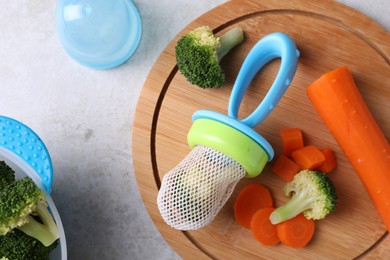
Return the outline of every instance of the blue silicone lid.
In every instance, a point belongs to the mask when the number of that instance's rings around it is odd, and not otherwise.
[[[52,193],[51,192],[53,177],[53,169],[51,159],[48,150],[42,141],[36,133],[24,124],[16,120],[4,116],[0,116],[0,157],[4,157],[8,158],[12,161],[30,177],[40,188],[48,194]]]
[[[131,0],[59,0],[56,9],[56,21],[59,38],[64,49],[69,56],[79,63],[85,66],[96,69],[109,69],[120,65],[129,59],[135,51],[140,41],[142,28],[140,16],[137,9]]]

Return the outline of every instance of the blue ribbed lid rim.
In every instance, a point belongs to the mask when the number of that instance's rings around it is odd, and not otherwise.
[[[53,169],[51,159],[48,151],[45,145],[36,133],[26,125],[14,119],[0,115],[0,155],[15,163],[44,191],[48,194],[51,193],[53,178]]]

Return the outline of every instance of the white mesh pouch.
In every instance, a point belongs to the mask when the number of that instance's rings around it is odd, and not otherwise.
[[[211,148],[198,145],[173,169],[164,176],[161,187],[158,194],[157,202],[161,215],[167,224],[176,229],[181,230],[195,230],[207,225],[212,221],[229,198],[239,180],[245,176],[246,172],[244,168],[238,163],[224,154]]]

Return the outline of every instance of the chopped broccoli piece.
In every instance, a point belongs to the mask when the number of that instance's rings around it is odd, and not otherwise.
[[[28,235],[34,237],[47,247],[57,240],[59,236],[56,224],[48,210],[45,199],[45,195],[30,178],[27,177],[22,179],[17,180],[0,190],[0,235],[4,235],[6,234],[15,228],[18,228]]]
[[[309,219],[319,220],[323,218],[334,210],[336,206],[337,194],[334,185],[326,174],[319,171],[303,170],[294,176],[293,180],[285,186],[284,191],[286,196],[291,198],[287,203],[273,211],[274,212],[270,215],[270,219],[273,224],[277,224],[292,218],[303,212],[304,216]]]
[[[14,182],[3,188],[0,192],[0,235],[4,235],[13,229],[13,228],[18,227],[27,223],[27,216],[31,213],[36,210],[36,203],[44,198],[43,194],[29,178],[25,178]]]
[[[4,161],[0,161],[0,190],[6,186],[10,184],[15,181],[15,173],[13,169],[7,165]]]
[[[176,59],[179,70],[189,82],[202,88],[220,87],[225,82],[225,74],[219,63],[222,58],[234,47],[243,41],[243,31],[239,28],[234,28],[219,37],[215,36],[214,34],[208,26],[203,26],[198,28],[197,28],[183,36],[177,43],[176,48]]]
[[[23,232],[17,229],[14,229],[7,234],[0,237],[0,259],[5,260],[5,259],[12,260],[48,260],[51,258],[49,256],[52,250],[56,248],[58,244],[58,241],[55,241],[54,243],[47,247],[37,240],[27,235]]]

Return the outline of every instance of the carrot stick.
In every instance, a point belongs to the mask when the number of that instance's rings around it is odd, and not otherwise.
[[[272,166],[271,171],[278,176],[284,180],[284,181],[289,182],[293,180],[294,175],[300,171],[300,167],[293,161],[284,155],[279,155],[276,159]]]
[[[328,173],[332,171],[336,166],[336,160],[333,151],[329,148],[324,148],[319,150],[324,154],[325,160],[323,164],[316,168],[319,170],[325,173]]]
[[[253,215],[258,209],[265,208],[273,207],[273,200],[270,191],[263,185],[259,183],[255,183],[249,185],[242,189],[238,195],[234,204],[234,216],[237,223],[242,226],[246,228],[250,229],[250,222]]]
[[[307,145],[309,146],[304,146],[304,147],[294,151],[291,155],[294,161],[298,164],[301,169],[306,169],[311,170],[315,169],[319,166],[325,161],[325,157],[320,150],[313,146]]]
[[[256,211],[251,220],[250,225],[251,230],[253,235],[255,239],[264,245],[271,246],[278,244],[280,240],[277,233],[277,226],[271,223],[269,217],[271,213],[276,209],[274,208],[263,208]]]
[[[282,244],[295,248],[299,248],[303,247],[308,244],[308,243],[312,238],[314,234],[315,229],[315,225],[313,220],[306,219],[302,213],[293,218],[276,225],[277,229],[277,233],[280,240]]]
[[[283,150],[283,154],[287,156],[290,156],[292,152],[303,147],[304,145],[303,137],[301,129],[297,128],[282,128],[280,132],[281,139]]]
[[[353,166],[362,182],[368,192],[388,231],[390,230],[390,148],[387,140],[368,108],[355,83],[352,75],[347,67],[342,67],[327,73],[311,84],[307,89],[307,93],[312,103],[317,111]]]

